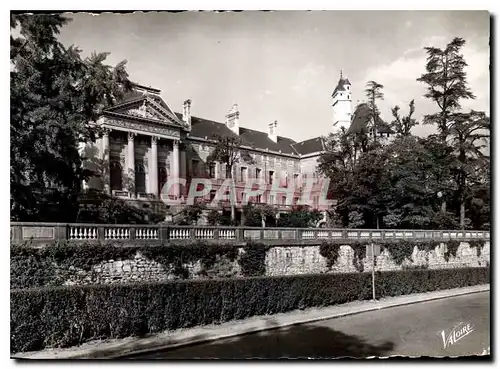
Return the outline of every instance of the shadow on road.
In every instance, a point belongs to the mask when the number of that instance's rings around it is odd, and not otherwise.
[[[350,336],[323,326],[305,325],[299,325],[286,328],[272,330],[221,340],[211,343],[202,344],[128,357],[128,359],[219,359],[240,359],[259,358],[268,359],[291,358],[322,358],[326,359],[347,357],[358,358],[389,356],[395,345],[391,342],[385,342],[379,345],[369,344],[360,337]]]

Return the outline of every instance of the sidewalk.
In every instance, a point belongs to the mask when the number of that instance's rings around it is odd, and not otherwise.
[[[164,332],[143,338],[130,337],[123,339],[90,342],[77,347],[65,349],[51,349],[35,352],[12,354],[11,358],[30,359],[115,359],[127,355],[159,350],[215,340],[271,329],[351,315],[381,309],[474,293],[490,291],[489,284],[469,287],[386,298],[376,301],[359,301],[323,308],[313,308],[300,311],[300,310],[268,316],[258,316],[238,321],[232,321],[217,325],[209,325]]]

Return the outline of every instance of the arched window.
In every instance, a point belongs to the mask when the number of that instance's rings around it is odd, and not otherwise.
[[[162,190],[167,181],[167,171],[165,167],[159,167],[158,170],[158,188],[160,193],[163,193]]]
[[[136,191],[139,193],[145,193],[146,191],[146,185],[145,178],[146,180],[145,174],[145,170],[144,165],[140,164],[136,166],[135,171],[135,181]]]
[[[122,168],[119,162],[114,161],[110,163],[110,182],[111,190],[119,190],[119,191],[123,190],[122,173]]]

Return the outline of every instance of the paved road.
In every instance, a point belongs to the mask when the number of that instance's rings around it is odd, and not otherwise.
[[[220,340],[212,343],[200,344],[133,356],[128,359],[207,359],[211,358],[230,359],[259,358],[273,359],[286,357],[291,358],[325,358],[387,356],[397,355],[410,356],[457,356],[481,354],[490,344],[490,300],[489,292],[484,292],[388,309],[291,327],[273,330]],[[444,329],[446,337],[459,323],[469,323],[473,328],[472,332],[445,348],[441,333]]]

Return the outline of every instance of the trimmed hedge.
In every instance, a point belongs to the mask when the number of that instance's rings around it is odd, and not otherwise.
[[[350,301],[371,299],[371,273],[351,273],[270,277],[255,277],[236,279],[190,280],[162,283],[102,285],[75,287],[54,287],[37,289],[11,290],[11,352],[38,350],[48,347],[66,347],[76,345],[92,340],[138,336],[162,331],[228,321],[258,315],[275,314],[300,309],[346,303]],[[489,283],[489,268],[457,268],[442,270],[412,270],[393,272],[377,272],[376,277],[378,297],[392,296]]]

